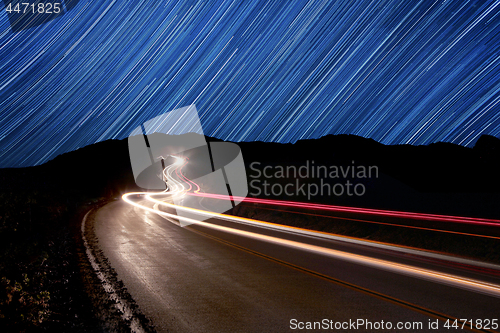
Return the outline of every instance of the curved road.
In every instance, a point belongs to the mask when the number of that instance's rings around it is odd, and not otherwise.
[[[447,319],[459,318],[487,323],[493,319],[500,322],[500,278],[492,274],[487,275],[476,270],[463,270],[460,263],[450,263],[442,258],[426,257],[413,253],[330,238],[317,234],[308,235],[289,228],[278,229],[261,226],[239,224],[220,219],[211,219],[205,224],[196,224],[183,228],[173,219],[128,204],[123,201],[115,201],[93,213],[93,221],[100,248],[142,311],[152,322],[158,331],[173,332],[295,332],[308,322],[322,322],[331,326],[325,331],[394,332],[446,332],[463,330],[443,327]],[[157,209],[153,203],[142,198],[135,198],[142,205]],[[430,271],[446,273],[445,279],[426,273]],[[430,329],[428,324],[436,322],[439,317],[438,329]],[[499,331],[491,322],[489,331]],[[335,324],[342,325],[347,329],[335,329]],[[482,283],[469,283],[466,279],[472,279]],[[355,329],[349,322],[361,324]]]

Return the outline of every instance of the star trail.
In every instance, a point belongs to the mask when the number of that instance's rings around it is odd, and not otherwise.
[[[296,1],[173,1],[81,0],[71,11],[41,26],[13,32],[3,5],[0,17],[0,167],[17,167],[41,164],[62,153],[108,139],[122,139],[143,122],[171,110],[196,103],[205,134],[226,140],[289,142],[332,134],[348,133],[374,139],[385,144],[427,144],[441,140],[471,147],[482,133],[500,137],[500,1]]]

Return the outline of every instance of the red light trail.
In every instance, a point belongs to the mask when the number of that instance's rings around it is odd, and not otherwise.
[[[214,199],[231,200],[238,202],[252,203],[290,207],[307,209],[312,210],[318,210],[348,213],[355,213],[369,215],[414,219],[419,220],[443,222],[462,223],[468,224],[483,225],[498,227],[500,226],[500,220],[480,218],[454,216],[409,212],[386,210],[362,208],[338,206],[334,205],[316,204],[291,201],[242,197],[207,193],[201,193],[200,188],[197,184],[183,175],[182,168],[187,164],[187,159],[176,171],[177,177],[184,179],[190,183],[191,190],[191,183],[198,187],[196,191],[186,193],[192,196],[206,197]]]

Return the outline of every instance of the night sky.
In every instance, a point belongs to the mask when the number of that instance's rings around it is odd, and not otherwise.
[[[332,134],[349,133],[371,138],[386,144],[427,144],[443,140],[471,147],[481,134],[500,135],[500,1],[319,1],[175,1],[81,0],[73,10],[44,25],[13,34],[3,6],[0,16],[0,167],[17,167],[41,164],[64,152],[108,139],[123,139],[142,122],[171,110],[196,103],[205,134],[227,140],[290,142]]]

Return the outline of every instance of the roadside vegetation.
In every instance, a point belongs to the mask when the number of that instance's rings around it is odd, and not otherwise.
[[[62,192],[57,193],[40,191],[15,190],[0,192],[1,211],[0,216],[0,325],[3,332],[61,331],[72,332],[96,330],[95,322],[91,307],[84,290],[78,261],[76,232],[72,229],[77,227],[75,223],[82,206],[86,206],[83,198],[76,198]]]

